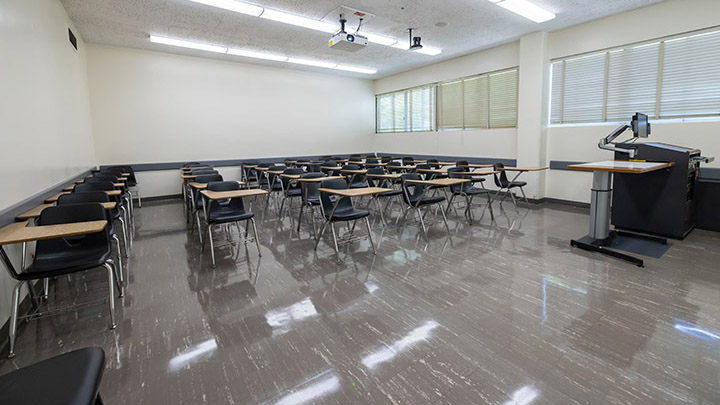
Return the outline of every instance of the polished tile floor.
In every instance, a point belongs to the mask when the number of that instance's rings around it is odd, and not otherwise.
[[[118,330],[108,331],[106,305],[98,305],[22,325],[14,361],[0,360],[0,373],[82,346],[101,345],[108,355],[101,391],[107,404],[118,404],[385,403],[408,404],[720,404],[720,234],[696,230],[685,241],[677,241],[662,259],[646,259],[646,269],[596,254],[570,249],[569,239],[586,234],[588,218],[585,210],[546,204],[537,208],[497,212],[494,224],[487,215],[471,227],[450,214],[451,238],[439,222],[432,226],[428,244],[415,225],[381,227],[376,218],[372,226],[380,245],[374,257],[367,239],[342,247],[338,265],[328,233],[315,255],[309,224],[294,233],[290,220],[279,221],[272,209],[258,220],[262,258],[253,244],[228,243],[228,235],[216,234],[217,268],[211,268],[209,254],[201,255],[196,235],[188,232],[180,201],[152,202],[137,210],[137,231],[129,264],[131,277],[126,297],[120,301]],[[104,293],[103,275],[99,272],[70,280],[58,278],[52,289],[65,300],[96,298]],[[229,237],[239,240],[235,228]]]

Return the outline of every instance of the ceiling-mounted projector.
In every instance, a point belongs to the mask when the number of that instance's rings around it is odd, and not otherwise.
[[[368,44],[368,39],[358,33],[360,26],[358,26],[358,30],[353,34],[347,33],[345,30],[346,19],[341,14],[340,19],[341,27],[340,31],[333,36],[329,41],[329,47],[332,48],[351,52],[355,52],[366,47]],[[360,20],[360,25],[362,22],[362,17]]]

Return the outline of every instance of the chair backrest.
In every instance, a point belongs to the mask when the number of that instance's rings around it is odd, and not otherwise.
[[[404,165],[400,162],[396,161],[392,161],[387,164],[388,171],[391,173],[401,172],[403,170],[398,168],[399,166],[403,166]]]
[[[506,187],[509,183],[506,172],[504,171],[504,167],[505,167],[503,163],[498,162],[498,163],[493,164],[493,171],[499,171],[500,173],[494,175],[494,182],[497,187]]]
[[[401,175],[401,184],[403,192],[403,200],[407,203],[411,205],[421,197],[424,191],[425,186],[422,184],[418,184],[408,183],[407,180],[421,180],[420,176],[416,173],[407,173]]]
[[[433,169],[440,169],[441,167],[438,159],[428,159],[427,162]]]
[[[403,157],[402,160],[403,165],[410,166],[414,165],[415,164],[414,159],[413,157]]]
[[[285,177],[280,176],[281,183],[283,190],[286,195],[290,189],[296,189],[300,188],[298,182],[291,178]],[[305,171],[301,168],[289,168],[284,170],[284,174],[295,175],[302,175]]]
[[[344,170],[358,170],[360,169],[358,165],[356,164],[346,164],[342,166],[343,171]]]
[[[331,215],[335,202],[337,202],[337,206],[335,211],[353,207],[350,197],[342,197],[321,191],[320,195],[321,203],[324,214],[326,217]],[[349,184],[343,179],[330,179],[321,181],[321,188],[336,189],[347,189]],[[339,197],[340,201],[337,200]]]
[[[110,191],[115,189],[114,185],[112,181],[97,181],[93,182],[86,182],[76,185],[73,190],[74,192],[97,191]]]
[[[84,192],[76,192],[69,194],[65,194],[58,197],[57,204],[58,206],[63,205],[84,203],[93,202],[101,203],[104,202],[109,202],[109,197],[105,191],[86,191]]]
[[[388,179],[371,177],[367,175],[367,181],[371,187],[386,187],[388,183]],[[379,167],[374,167],[376,168],[371,168],[367,169],[367,174],[385,174],[384,169]]]
[[[327,161],[320,167],[332,167],[335,169],[324,169],[326,168],[321,169],[323,173],[327,174],[328,176],[332,176],[339,175],[341,167],[336,162],[332,161]]]
[[[351,154],[350,157],[350,159],[360,159],[362,158],[360,154]]]
[[[467,167],[469,164],[469,162],[465,160],[458,160],[460,161],[456,161],[456,166],[461,167]]]
[[[285,171],[287,167],[284,165],[277,164],[270,167],[267,173],[269,184],[271,185],[271,189],[274,187],[282,187],[280,180],[282,178],[278,175],[271,173],[268,172],[273,171]]]
[[[457,173],[464,172],[468,169],[466,168],[458,167],[448,168],[448,178],[465,178],[465,176]],[[470,184],[468,183],[464,183],[462,184],[457,184],[449,186],[453,194],[457,194],[462,192],[465,184]]]
[[[223,177],[218,174],[210,174],[208,175],[201,175],[196,177],[192,182],[199,183],[206,183],[208,184],[212,182],[223,182]],[[193,201],[198,202],[200,197],[200,190],[196,188],[192,188]]]
[[[318,190],[320,187],[321,182],[299,182],[301,187],[302,198],[304,203],[307,203],[310,198],[315,198],[319,196]],[[301,174],[301,178],[321,178],[326,176],[323,173],[314,172],[310,173]]]
[[[221,209],[227,210],[230,209],[235,210],[238,212],[245,212],[243,198],[234,198],[227,200],[210,200],[208,207],[208,214],[210,215],[215,211]],[[241,185],[236,181],[214,181],[208,183],[207,188],[210,191],[215,191],[219,192],[226,191],[239,190]]]
[[[114,183],[118,182],[118,178],[117,176],[107,175],[96,175],[96,176],[84,178],[84,182],[87,183],[106,182],[110,182]]]
[[[191,170],[191,175],[195,175],[212,174],[218,174],[219,172],[213,169],[195,169]]]
[[[371,163],[375,164],[378,163],[378,159],[374,157],[370,157],[366,158],[366,163]]]
[[[316,164],[321,162],[317,161],[310,161],[308,164],[308,171],[310,172],[319,173],[321,172],[320,165]],[[314,164],[309,164],[312,163]]]
[[[381,162],[384,163],[388,163],[392,161],[393,159],[393,157],[391,156],[382,156],[381,158]]]
[[[428,164],[417,164],[416,167],[416,172],[418,168],[419,169],[422,169],[427,170],[432,169],[430,165]],[[422,177],[426,180],[427,180],[433,177],[434,175],[431,173],[420,173]]]
[[[183,165],[183,167],[190,167],[201,166],[202,164],[198,162],[188,162]]]
[[[62,253],[69,251],[82,252],[83,250],[88,251],[92,254],[98,249],[106,250],[109,254],[111,248],[110,241],[110,231],[108,226],[104,231],[96,233],[66,238],[57,238],[38,241],[36,245],[36,258],[42,257],[57,256]],[[107,215],[106,211],[102,205],[98,203],[81,203],[50,207],[43,210],[40,215],[38,222],[41,226],[100,220],[107,220]]]

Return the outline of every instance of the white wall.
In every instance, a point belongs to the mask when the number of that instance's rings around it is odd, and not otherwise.
[[[67,28],[72,25],[58,0],[29,1],[25,0],[2,0],[0,4],[0,49],[2,53],[0,69],[0,136],[2,143],[0,150],[0,191],[0,211],[88,169],[95,164],[89,105],[84,43],[78,35],[79,51],[75,51],[68,41]],[[0,272],[0,325],[10,317],[10,304],[14,282],[3,268]],[[15,245],[6,247],[14,262],[19,264],[19,248]],[[0,336],[0,342],[7,337]]]
[[[0,177],[0,211],[95,165],[89,106],[84,44],[79,37],[79,51],[75,51],[69,42],[67,30],[71,23],[58,0],[37,1],[5,0],[0,3],[0,47],[2,54],[0,69],[0,131],[2,139],[0,150],[0,171],[7,174]],[[22,179],[6,175],[19,172],[18,167],[22,167]]]
[[[555,58],[593,51],[714,26],[720,24],[720,0],[672,0],[648,7],[598,20],[550,33],[547,47],[550,58]],[[613,153],[597,149],[597,142],[613,130],[616,125],[596,125],[592,126],[550,127],[548,131],[548,160],[585,161],[612,159]],[[704,155],[720,157],[720,122],[689,122],[685,123],[653,123],[650,141],[700,148]],[[548,197],[584,202],[589,202],[592,174],[553,170],[548,173],[546,191]],[[720,167],[719,161],[702,167]]]
[[[97,158],[100,164],[162,162],[273,157],[371,152],[374,121],[374,97],[372,81],[283,69],[91,44],[88,51],[88,65]],[[140,173],[143,195],[164,195],[170,190],[177,194],[179,177],[160,173]]]
[[[493,157],[515,159],[517,151],[517,129],[492,129],[490,130],[466,130],[450,131],[376,134],[374,140],[375,150],[386,153],[436,155]],[[519,42],[514,42],[487,50],[376,80],[375,85],[375,95],[422,85],[518,66],[519,62]]]

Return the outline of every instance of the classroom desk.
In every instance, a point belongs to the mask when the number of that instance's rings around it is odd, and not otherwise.
[[[460,165],[457,167],[472,168],[491,168],[494,166],[491,164],[468,164],[466,165]],[[456,164],[451,164],[454,165]]]
[[[75,189],[76,185],[71,185],[64,188],[63,187],[63,191],[72,191]],[[117,188],[121,188],[125,186],[125,183],[121,182],[119,183],[113,183],[113,186]]]
[[[345,179],[345,177],[341,176],[328,176],[324,177],[308,178],[301,178],[300,175],[282,175],[288,177],[293,176],[297,176],[297,180],[300,182],[316,183],[321,182],[325,180],[336,179]],[[290,177],[293,178],[295,177]]]
[[[199,190],[203,190],[207,189],[207,187],[208,183],[198,183],[192,182],[188,184],[189,186]],[[245,185],[245,182],[241,181],[237,181],[238,184],[241,185]]]
[[[441,166],[455,166],[456,164],[456,162],[437,162],[436,164],[440,165]]]
[[[343,168],[340,166],[321,166],[321,169],[326,170],[340,170]]]
[[[588,235],[577,240],[571,240],[571,246],[578,247],[584,250],[597,252],[619,258],[633,263],[640,267],[644,266],[644,260],[607,248],[614,236],[624,234],[618,231],[610,231],[610,221],[612,186],[612,173],[624,173],[640,175],[660,170],[668,169],[675,164],[671,162],[656,162],[608,161],[595,162],[568,166],[569,170],[593,171],[593,184],[591,190],[591,202],[589,231]],[[656,239],[662,241],[661,237]]]
[[[203,190],[201,192],[202,195],[211,200],[222,200],[234,198],[241,198],[269,194],[268,191],[259,189],[242,189],[238,190],[224,191],[219,192],[215,191]]]
[[[275,175],[282,175],[284,172],[284,170],[267,170],[267,173]]]
[[[403,170],[407,171],[408,170],[412,170],[416,169],[416,165],[388,165],[388,170]]]
[[[26,212],[19,215],[15,218],[17,222],[38,218],[43,210],[46,208],[54,206],[51,202],[47,204],[43,204],[36,207]],[[116,202],[104,202],[101,203],[106,210],[113,210],[116,206]]]
[[[70,192],[61,192],[45,200],[45,203],[55,203],[61,195],[70,194]],[[108,196],[119,196],[122,194],[122,190],[113,190],[109,191],[105,191]]]
[[[317,190],[322,193],[323,192],[341,197],[346,197],[350,198],[366,196],[372,196],[373,200],[376,204],[380,213],[382,223],[385,224],[382,208],[377,199],[376,195],[394,191],[388,188],[372,187],[349,189],[336,189],[322,188],[322,187]],[[316,242],[315,247],[316,251],[319,243],[323,236],[328,224],[330,224],[333,216],[338,205],[342,198],[337,198],[333,205],[330,215],[323,214],[325,221]],[[370,242],[373,248],[373,252],[376,253],[375,245],[373,240],[369,222],[365,216]],[[335,251],[339,261],[339,252],[334,228],[330,225],[333,233]]]
[[[420,184],[435,187],[442,187],[460,184],[470,182],[470,179],[448,178],[442,178],[444,179],[421,180],[405,180],[405,182],[413,184]]]
[[[370,167],[380,167],[387,166],[387,163],[377,162],[379,163],[366,163],[363,165]]]
[[[124,177],[128,177],[131,176],[131,173],[122,173],[120,174]]]
[[[0,249],[4,245],[65,237],[70,237],[100,232],[106,228],[108,222],[105,220],[98,220],[96,221],[91,221],[52,225],[38,226],[28,226],[30,222],[18,222],[7,225],[0,229]],[[7,259],[3,251],[3,259]],[[9,259],[5,262],[9,265]]]
[[[395,180],[400,178],[402,174],[398,173],[386,173],[384,174],[366,174],[367,177],[384,179],[388,179]]]

